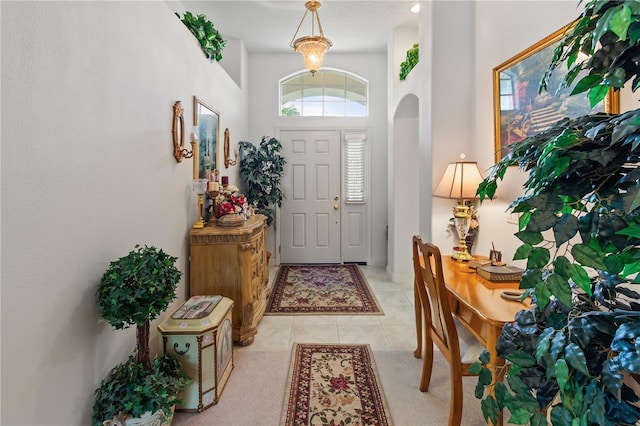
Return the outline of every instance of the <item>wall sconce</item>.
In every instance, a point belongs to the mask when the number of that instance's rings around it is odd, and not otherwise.
[[[225,168],[232,166],[237,164],[238,156],[238,149],[235,150],[235,159],[231,161],[230,154],[230,142],[229,129],[225,127],[224,136],[224,160]]]
[[[173,107],[174,114],[173,117],[173,129],[172,127],[174,150],[174,156],[179,164],[185,158],[192,158],[196,149],[196,143],[192,135],[191,140],[192,151],[190,151],[185,148],[185,137],[184,114],[184,110],[181,101],[177,101]]]
[[[454,222],[459,239],[460,248],[458,252],[454,253],[452,257],[460,261],[467,261],[472,259],[471,255],[467,250],[466,240],[471,220],[471,211],[466,202],[477,198],[476,192],[479,184],[484,180],[476,162],[457,161],[449,164],[439,184],[433,193],[435,197],[454,199],[458,200],[458,205],[453,207]],[[460,156],[464,160],[464,153]]]

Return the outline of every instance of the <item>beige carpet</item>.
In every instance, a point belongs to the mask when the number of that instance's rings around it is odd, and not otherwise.
[[[201,413],[176,413],[173,425],[260,426],[276,426],[280,424],[290,359],[290,351],[256,351],[241,349],[234,352],[235,367],[217,404]],[[435,426],[446,425],[448,421],[449,399],[449,389],[448,366],[440,354],[436,353],[430,392],[426,393],[419,392],[418,387],[422,360],[414,358],[412,352],[386,351],[373,351],[374,356],[392,419],[396,426]],[[471,426],[485,426],[480,407],[480,401],[474,397],[474,389],[478,379],[474,377],[464,377],[463,381],[464,387],[464,404],[462,425]]]

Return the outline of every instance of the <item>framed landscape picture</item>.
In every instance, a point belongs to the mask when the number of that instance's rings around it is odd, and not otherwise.
[[[563,117],[574,118],[597,112],[619,113],[619,101],[618,92],[610,90],[605,100],[591,109],[586,92],[570,96],[573,87],[558,89],[567,73],[566,64],[560,65],[554,72],[548,86],[548,91],[539,92],[539,85],[553,57],[553,53],[569,26],[565,26],[559,30],[503,63],[493,69],[495,148],[495,162],[499,161],[508,151],[509,145],[547,129]],[[578,76],[575,80],[576,84],[582,78]]]
[[[198,153],[198,178],[207,178],[207,171],[212,172],[219,166],[218,154],[219,126],[219,113],[214,110],[201,100],[194,96],[194,124],[198,129],[198,138],[199,142]]]

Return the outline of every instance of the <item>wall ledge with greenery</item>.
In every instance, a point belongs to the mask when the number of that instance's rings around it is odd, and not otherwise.
[[[520,215],[517,237],[522,243],[513,258],[526,260],[526,269],[519,285],[532,300],[533,308],[518,312],[514,323],[504,326],[496,348],[499,356],[507,360],[505,380],[492,384],[488,353],[484,353],[471,370],[480,375],[476,389],[485,418],[495,424],[502,409],[508,412],[507,421],[514,424],[547,425],[629,425],[640,421],[639,389],[640,359],[640,170],[640,109],[618,114],[596,113],[573,119],[564,119],[543,132],[511,145],[507,154],[477,189],[481,199],[493,197],[508,168],[514,166],[528,174],[523,195],[511,203],[510,210]],[[591,1],[585,4],[583,12],[557,49],[545,80],[563,62],[570,69],[564,82],[570,86],[575,82],[573,94],[586,92],[593,106],[599,102],[610,88],[621,88],[629,80],[634,92],[640,85],[640,67],[636,66],[640,44],[640,1]],[[578,63],[580,51],[587,53],[586,59]]]
[[[399,78],[401,81],[405,80],[407,76],[411,71],[415,67],[419,61],[419,43],[414,43],[412,47],[407,52],[406,56],[406,60],[400,64],[400,71]]]
[[[190,12],[186,11],[182,19],[177,12],[176,15],[190,31],[198,41],[206,57],[212,62],[219,62],[222,58],[222,51],[227,43],[225,41],[212,22],[208,20],[204,14],[199,14],[195,16]]]

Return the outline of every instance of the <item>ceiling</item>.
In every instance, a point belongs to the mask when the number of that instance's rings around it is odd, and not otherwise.
[[[205,14],[225,39],[233,38],[243,40],[249,53],[264,53],[291,52],[289,45],[305,11],[305,0],[292,1],[278,0],[193,1],[183,0],[184,8],[194,14]],[[322,5],[318,11],[324,34],[334,45],[329,52],[385,52],[390,32],[397,27],[418,28],[418,15],[410,12],[410,8],[417,0],[410,1],[398,0],[393,1],[361,0],[344,1],[338,0],[321,0]],[[298,37],[311,34],[311,14],[309,13],[300,29]],[[315,34],[319,34],[316,26]]]

